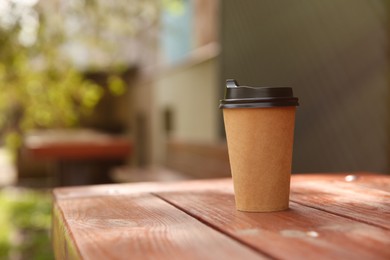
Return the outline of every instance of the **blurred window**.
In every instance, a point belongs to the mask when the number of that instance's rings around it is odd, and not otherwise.
[[[192,49],[192,19],[193,14],[192,10],[193,8],[191,0],[182,0],[181,4],[167,6],[163,12],[161,22],[162,26],[161,39],[162,43],[161,44],[165,62],[170,64],[179,62],[185,58]]]

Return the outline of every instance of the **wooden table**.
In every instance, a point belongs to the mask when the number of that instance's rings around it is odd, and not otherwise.
[[[106,183],[110,182],[109,171],[113,166],[124,163],[131,151],[131,147],[130,140],[125,137],[117,136],[86,129],[65,129],[61,130],[46,130],[34,131],[27,134],[23,145],[25,154],[35,159],[48,161],[52,163],[52,174],[56,176],[56,186],[67,186]]]
[[[53,244],[57,259],[232,259],[390,259],[390,176],[359,173],[351,175],[342,174],[292,175],[290,210],[271,213],[248,213],[236,211],[234,205],[233,187],[230,179],[200,180],[163,183],[142,183],[61,188],[54,190]]]

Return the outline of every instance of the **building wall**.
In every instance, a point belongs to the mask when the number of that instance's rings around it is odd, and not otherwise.
[[[388,52],[389,28],[388,21],[389,11],[384,0],[340,0],[336,1],[306,0],[293,1],[253,0],[244,1],[226,0],[221,2],[221,70],[220,81],[230,78],[236,78],[241,84],[264,86],[291,86],[300,100],[296,125],[293,172],[349,171],[364,170],[386,172],[390,171],[389,162],[389,62]]]
[[[155,72],[151,75],[142,77],[131,87],[132,98],[128,108],[132,129],[132,137],[134,141],[134,153],[132,157],[132,164],[138,166],[160,165],[165,163],[166,153],[166,144],[169,139],[179,140],[188,142],[211,143],[219,141],[219,120],[220,112],[218,108],[219,93],[218,88],[218,47],[214,45],[209,45],[194,52],[181,64]]]
[[[154,158],[157,163],[163,163],[165,156],[164,152],[165,146],[165,142],[170,138],[192,142],[214,142],[219,139],[218,130],[218,110],[217,65],[216,57],[212,57],[205,60],[188,65],[178,67],[172,71],[162,74],[156,78],[154,89],[154,100],[156,103],[154,122],[155,126],[153,130],[155,143]],[[169,118],[167,119],[167,112]]]
[[[131,92],[131,103],[128,116],[133,128],[131,132],[135,143],[132,165],[145,166],[165,163],[166,141],[173,138],[187,142],[211,142],[219,140],[219,120],[220,112],[218,108],[219,93],[218,83],[219,67],[218,60],[219,47],[217,41],[218,0],[185,0],[176,11],[168,9],[163,12],[160,27],[156,27],[154,31],[145,30],[145,39],[140,41],[139,80],[130,87]],[[148,50],[148,45],[157,47]],[[149,59],[142,58],[149,53]]]

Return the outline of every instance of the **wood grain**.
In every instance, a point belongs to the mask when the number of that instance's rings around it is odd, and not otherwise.
[[[295,202],[319,209],[339,215],[345,216],[349,218],[385,228],[390,230],[390,192],[388,192],[386,187],[389,183],[389,177],[383,176],[364,176],[358,177],[354,182],[346,182],[344,179],[313,177],[296,176],[291,183],[291,194],[290,199]]]
[[[163,183],[143,183],[60,188],[54,190],[53,241],[57,259],[130,259],[254,259],[259,258],[302,259],[390,259],[390,231],[388,227],[389,213],[389,193],[387,187],[390,177],[378,175],[357,174],[358,178],[345,178],[346,174],[292,175],[292,183],[290,209],[286,211],[270,213],[251,213],[236,211],[234,203],[233,187],[231,179],[200,180]]]
[[[354,186],[358,186],[376,189],[385,191],[390,193],[390,179],[388,175],[372,173],[368,172],[351,172],[353,173],[343,172],[345,173],[321,174],[298,174],[292,176],[292,182],[294,183],[310,181],[316,181],[325,182],[329,184],[335,184],[338,186],[344,186],[345,183],[353,183]]]
[[[55,205],[52,212],[53,214],[52,232],[53,244],[54,253],[56,259],[82,259],[79,252],[72,241],[71,234],[69,231],[68,226],[64,225],[63,216],[60,211],[57,205]]]
[[[83,259],[265,259],[264,255],[259,254],[224,235],[212,229],[160,199],[148,194],[144,195],[99,197],[57,201],[58,211],[62,214],[57,214],[57,218],[63,216],[62,222],[54,222],[56,226],[64,226],[67,228],[56,228],[67,232],[66,236],[72,237],[74,245]],[[58,232],[54,238],[55,247],[60,248],[62,243]]]
[[[104,196],[112,196],[125,195],[163,191],[172,191],[170,190],[180,191],[215,190],[233,191],[232,181],[229,177],[225,179],[193,180],[189,181],[179,181],[162,183],[154,182],[145,182],[135,183],[119,184],[97,185],[93,185],[78,187],[67,187],[57,188],[53,190],[55,197],[55,199],[60,200],[73,199],[88,198]]]
[[[232,193],[210,192],[181,192],[157,193],[160,197],[186,212],[192,216],[220,231],[225,232],[230,236],[245,242],[248,246],[277,258],[284,259],[336,259],[390,259],[390,232],[379,228],[294,203],[290,203],[290,210],[281,212],[269,213],[249,213],[236,211],[234,205],[234,197]]]

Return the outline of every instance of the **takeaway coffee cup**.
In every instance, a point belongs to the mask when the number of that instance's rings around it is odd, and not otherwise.
[[[292,154],[296,106],[298,106],[298,98],[294,97],[292,89],[287,87],[261,87],[239,86],[235,80],[228,80],[224,99],[220,101],[220,107],[223,111],[228,150],[232,176],[234,185],[236,209],[241,211],[260,212],[266,212],[283,210],[288,208],[289,200]]]

